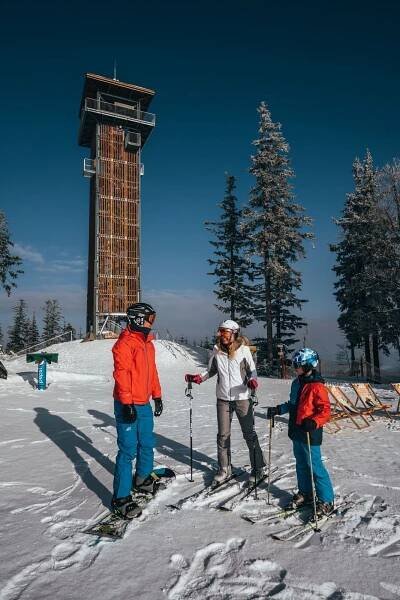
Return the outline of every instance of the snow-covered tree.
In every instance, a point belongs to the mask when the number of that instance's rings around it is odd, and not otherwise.
[[[17,305],[13,309],[14,316],[13,323],[8,331],[8,340],[7,349],[16,352],[20,351],[28,346],[27,341],[29,333],[29,320],[27,316],[27,306],[25,300],[20,299]]]
[[[16,286],[16,279],[18,275],[24,272],[18,268],[22,262],[20,258],[12,253],[13,242],[11,241],[5,214],[0,210],[0,283],[3,289],[6,291],[7,295],[10,295],[12,288]]]
[[[206,222],[206,228],[214,234],[215,239],[210,242],[214,249],[214,258],[207,260],[213,269],[209,274],[216,278],[216,288],[214,292],[221,304],[216,304],[217,308],[224,313],[229,314],[230,318],[237,321],[243,328],[252,322],[251,312],[249,308],[249,287],[247,283],[249,264],[244,255],[245,248],[247,244],[246,239],[240,227],[241,211],[238,207],[238,200],[234,193],[236,186],[235,177],[226,173],[226,190],[224,199],[220,204],[222,211],[219,222]]]
[[[54,299],[50,299],[45,302],[45,306],[43,308],[44,312],[42,338],[43,340],[47,340],[62,333],[63,330],[62,325],[63,320],[60,306],[58,300]]]
[[[335,295],[341,312],[338,322],[352,348],[363,345],[367,367],[367,376],[371,377],[370,364],[374,363],[375,378],[379,380],[379,347],[386,348],[382,335],[388,316],[393,309],[393,299],[390,292],[395,269],[395,257],[389,238],[387,218],[379,205],[379,194],[377,184],[377,174],[371,154],[368,150],[365,158],[362,162],[357,158],[353,164],[354,192],[348,194],[342,216],[336,221],[341,233],[341,240],[336,244],[331,245],[331,250],[336,253],[336,263],[333,269],[337,276]]]
[[[386,313],[386,321],[382,328],[381,336],[384,342],[388,344],[392,344],[397,349],[400,359],[400,160],[394,159],[391,163],[384,166],[378,173],[379,203],[387,222],[389,242],[394,256],[393,272],[389,274],[390,277],[388,293],[392,299],[393,309]]]
[[[251,297],[255,319],[263,323],[266,330],[266,361],[272,366],[274,351],[274,343],[293,343],[293,334],[297,328],[306,325],[298,314],[305,300],[297,296],[302,284],[301,275],[294,267],[295,263],[305,255],[303,240],[312,238],[313,234],[304,230],[311,224],[311,219],[304,214],[304,208],[295,202],[290,181],[294,175],[289,162],[289,147],[281,132],[281,124],[273,122],[267,106],[263,101],[258,109],[260,117],[259,136],[253,143],[256,148],[256,153],[251,159],[250,173],[255,177],[255,184],[250,193],[249,208],[243,211],[244,221],[243,229],[249,240],[253,266],[252,276],[253,280]]]

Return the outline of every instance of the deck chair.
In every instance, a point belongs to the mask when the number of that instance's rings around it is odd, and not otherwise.
[[[356,392],[357,398],[355,406],[359,400],[365,408],[370,408],[374,412],[380,411],[384,411],[386,415],[390,418],[393,416],[387,411],[393,407],[389,404],[384,404],[377,395],[374,391],[371,385],[366,383],[353,383],[351,385],[355,392]]]
[[[346,394],[342,388],[336,385],[326,385],[330,397],[331,409],[331,420],[337,425],[336,421],[343,419],[347,419],[351,420],[357,429],[363,429],[369,427],[369,423],[365,415],[371,415],[372,409],[367,409],[361,410],[356,407],[351,399]]]
[[[399,413],[400,405],[400,383],[392,383],[391,385],[396,393],[398,394],[399,398],[396,410],[396,413]]]

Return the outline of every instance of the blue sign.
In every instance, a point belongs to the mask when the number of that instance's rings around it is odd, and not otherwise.
[[[46,388],[46,360],[43,360],[39,363],[38,368],[38,390],[45,390]]]

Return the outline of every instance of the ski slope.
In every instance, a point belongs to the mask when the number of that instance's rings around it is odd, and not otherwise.
[[[59,353],[59,364],[48,366],[48,390],[41,392],[35,389],[36,369],[23,358],[6,362],[10,378],[0,381],[0,400],[2,408],[0,447],[0,600],[92,599],[113,600],[137,599],[202,600],[273,598],[285,600],[363,600],[400,598],[400,420],[379,417],[371,427],[359,432],[349,426],[336,435],[325,434],[324,455],[339,498],[354,492],[359,502],[325,530],[298,544],[273,540],[270,536],[277,524],[251,524],[241,516],[268,513],[265,486],[259,489],[258,500],[251,497],[228,513],[216,509],[208,498],[185,504],[181,511],[169,511],[167,505],[198,489],[216,465],[215,379],[193,388],[194,483],[190,483],[189,413],[183,376],[187,372],[197,372],[207,359],[203,351],[160,340],[156,342],[157,362],[163,390],[164,414],[154,422],[157,435],[156,464],[174,468],[178,479],[151,503],[142,516],[130,525],[123,540],[113,541],[89,536],[82,531],[108,507],[111,497],[113,465],[116,452],[112,394],[112,340],[85,343],[73,342],[53,346],[48,350]],[[276,506],[285,501],[296,486],[295,472],[285,417],[279,417],[272,438],[272,465],[279,467],[280,477],[271,488],[271,502]],[[265,407],[287,400],[290,382],[261,378],[255,425],[265,452],[268,447],[268,431]],[[249,457],[237,421],[233,420],[232,461],[235,466],[248,465]],[[380,389],[382,397],[396,402],[390,391]],[[221,491],[216,498],[221,501],[231,492]]]

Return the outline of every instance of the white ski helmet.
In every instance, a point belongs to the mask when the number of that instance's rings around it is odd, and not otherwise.
[[[234,321],[230,319],[229,319],[222,322],[221,322],[218,329],[227,329],[231,330],[234,334],[238,334],[240,329],[240,326]]]

